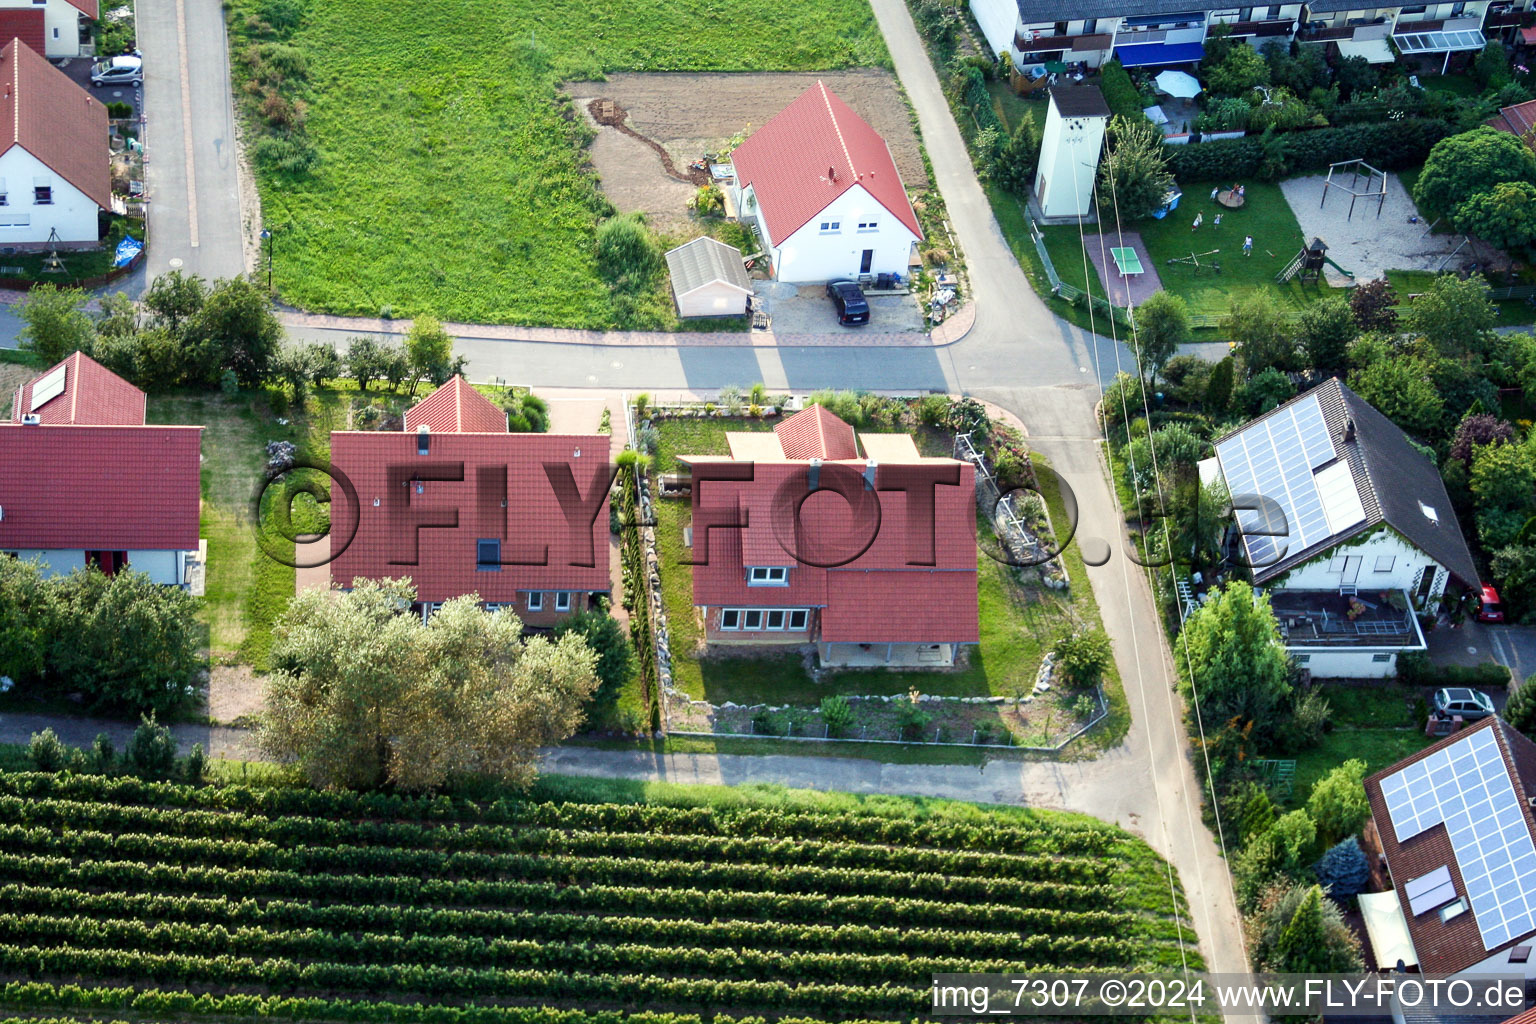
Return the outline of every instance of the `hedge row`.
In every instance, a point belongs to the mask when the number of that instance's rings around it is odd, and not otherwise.
[[[638,831],[680,834],[756,836],[1022,854],[1054,853],[1100,855],[1119,846],[1126,838],[1114,829],[1090,825],[1024,826],[887,817],[876,814],[828,813],[786,808],[752,808],[743,810],[634,804],[499,800],[487,804],[454,798],[377,793],[328,792],[296,787],[191,786],[91,775],[0,772],[0,794],[254,813],[271,817],[300,816],[534,826],[601,831]]]
[[[1050,908],[1022,908],[971,903],[948,903],[889,896],[849,896],[595,885],[573,886],[558,882],[447,880],[404,875],[314,875],[306,872],[224,868],[174,864],[100,860],[76,864],[65,856],[0,853],[0,876],[37,884],[56,884],[85,889],[102,888],[246,896],[467,907],[509,907],[578,913],[684,915],[700,919],[864,924],[872,920],[899,927],[974,929],[1017,933],[1027,929],[1050,931],[1057,920],[1072,921]],[[1097,904],[1077,896],[1064,901],[1063,910],[1092,911]]]
[[[653,860],[676,860],[882,870],[909,873],[1094,883],[1107,881],[1116,868],[1112,862],[1084,857],[1051,857],[945,851],[764,837],[745,838],[658,833],[567,831],[548,828],[474,825],[453,829],[411,823],[351,821],[308,817],[269,818],[242,813],[91,803],[69,800],[0,796],[0,821],[59,828],[180,835],[189,837],[271,842],[279,847],[350,844],[402,848],[440,848],[580,856],[623,856]]]
[[[1448,122],[1436,119],[1406,118],[1401,120],[1311,129],[1167,147],[1170,169],[1181,182],[1206,181],[1277,180],[1291,174],[1326,171],[1328,164],[1360,158],[1383,170],[1396,170],[1420,165],[1436,143],[1453,132]]]

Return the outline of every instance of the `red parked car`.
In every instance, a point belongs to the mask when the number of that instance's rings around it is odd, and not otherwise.
[[[1494,587],[1488,584],[1483,584],[1481,588],[1481,604],[1476,617],[1479,622],[1488,623],[1501,623],[1505,621],[1504,613],[1499,595]]]

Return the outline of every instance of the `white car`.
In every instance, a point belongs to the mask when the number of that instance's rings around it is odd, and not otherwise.
[[[97,62],[92,66],[91,81],[93,86],[124,85],[138,86],[143,82],[142,59],[134,56],[118,56]]]

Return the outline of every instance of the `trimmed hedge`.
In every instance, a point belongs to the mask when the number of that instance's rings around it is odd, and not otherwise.
[[[1169,166],[1179,181],[1217,181],[1251,179],[1272,180],[1294,174],[1326,170],[1330,163],[1362,158],[1383,170],[1403,169],[1421,164],[1435,144],[1452,133],[1451,125],[1439,119],[1406,118],[1398,121],[1354,124],[1328,128],[1306,129],[1267,136],[1254,136],[1169,147]]]
[[[1142,99],[1124,68],[1118,59],[1111,59],[1100,68],[1101,79],[1099,85],[1105,100],[1111,111],[1115,114],[1133,118],[1143,115]]]

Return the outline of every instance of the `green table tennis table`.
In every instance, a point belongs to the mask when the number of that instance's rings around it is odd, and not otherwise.
[[[1113,260],[1118,270],[1123,278],[1144,273],[1144,268],[1134,249],[1130,247],[1114,247],[1109,250]]]

